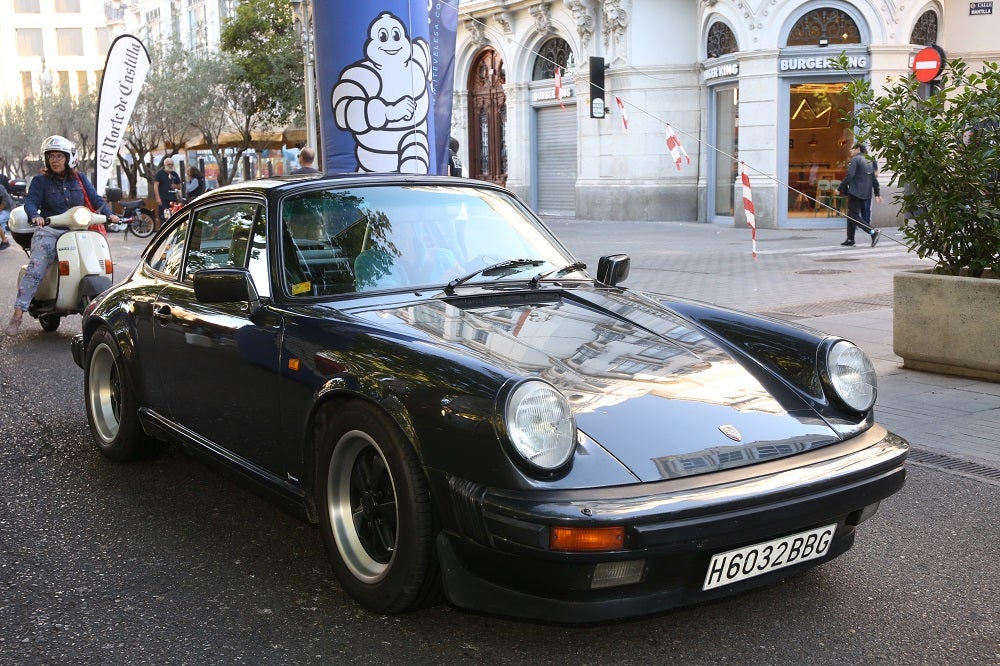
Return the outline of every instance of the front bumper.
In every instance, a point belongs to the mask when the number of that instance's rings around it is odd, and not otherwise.
[[[82,369],[84,368],[84,359],[85,353],[83,333],[76,333],[71,340],[71,351],[74,362]]]
[[[724,596],[779,580],[835,557],[852,547],[856,526],[873,512],[879,502],[897,492],[904,484],[908,443],[878,425],[850,440],[782,460],[695,477],[632,486],[570,491],[505,491],[487,488],[452,478],[447,480],[455,515],[453,523],[439,535],[437,544],[447,598],[457,606],[508,615],[561,622],[590,622],[651,613]],[[703,592],[702,588],[709,562],[714,554],[834,523],[838,526],[829,550],[823,557]],[[557,552],[549,549],[549,528],[556,525],[585,527],[625,525],[625,549],[602,553]],[[614,562],[641,562],[642,574],[638,582],[594,589],[595,567]]]

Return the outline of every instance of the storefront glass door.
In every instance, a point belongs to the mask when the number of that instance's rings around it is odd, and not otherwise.
[[[714,212],[715,216],[734,216],[734,187],[737,177],[737,162],[736,158],[738,142],[738,118],[737,87],[728,87],[715,90],[714,96],[715,110],[715,145],[719,150],[715,151],[714,159],[713,190]]]
[[[853,102],[843,91],[845,81],[835,82],[793,84],[790,88],[789,127],[788,218],[840,217],[846,213],[846,198],[837,194],[837,187],[846,173],[853,138],[849,124],[842,120],[853,115]]]

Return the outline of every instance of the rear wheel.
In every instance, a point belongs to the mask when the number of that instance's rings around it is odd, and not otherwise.
[[[92,335],[87,351],[85,367],[84,388],[87,414],[91,432],[98,449],[107,457],[120,462],[136,459],[160,452],[164,444],[150,437],[143,431],[138,418],[137,401],[125,364],[114,337],[106,328],[100,328]]]
[[[439,597],[440,581],[433,546],[434,534],[432,512],[427,484],[417,457],[403,435],[384,414],[366,403],[352,403],[335,410],[330,406],[320,417],[316,487],[316,500],[324,542],[335,573],[345,591],[367,608],[382,613],[399,613],[425,606]]]
[[[43,331],[49,332],[53,332],[57,330],[61,322],[61,317],[58,315],[47,314],[37,317]]]
[[[149,215],[139,211],[131,224],[131,232],[136,236],[142,238],[148,237],[153,233],[155,226],[153,218]]]

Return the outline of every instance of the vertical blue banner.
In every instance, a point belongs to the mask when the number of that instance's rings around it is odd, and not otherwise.
[[[314,10],[317,80],[325,170],[329,172],[369,172],[446,173],[453,90],[455,40],[458,0],[355,0],[351,2],[315,2]]]

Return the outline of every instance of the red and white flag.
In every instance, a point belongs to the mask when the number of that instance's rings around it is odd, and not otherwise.
[[[615,96],[615,102],[618,107],[620,112],[623,125],[625,131],[628,135],[629,127],[628,118],[625,106],[623,100],[619,96]]]
[[[752,248],[753,257],[756,259],[757,254],[756,249],[756,226],[754,208],[752,197],[751,187],[748,173],[745,162],[740,161],[740,171],[742,183],[743,203],[747,224],[751,228]]]
[[[666,124],[666,144],[675,162],[677,169],[681,170],[681,163],[682,159],[686,159],[687,163],[690,164],[691,160],[681,144],[679,139],[670,124]]]
[[[556,99],[559,101],[561,108],[566,109],[562,100],[562,84],[561,67],[557,65],[555,67],[555,93]]]

